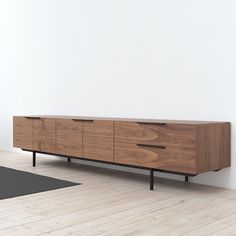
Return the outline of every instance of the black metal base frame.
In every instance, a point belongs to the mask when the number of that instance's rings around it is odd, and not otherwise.
[[[71,158],[90,161],[97,162],[114,165],[123,166],[125,167],[134,168],[148,170],[150,171],[150,176],[149,180],[150,184],[150,190],[154,190],[154,171],[159,172],[181,175],[185,176],[185,182],[189,182],[189,177],[193,177],[197,175],[193,174],[191,174],[178,172],[170,171],[163,170],[150,168],[144,167],[135,166],[131,165],[116,163],[105,161],[98,160],[94,160],[78,157],[68,156],[52,153],[50,153],[38,151],[23,149],[21,150],[31,152],[33,153],[33,167],[37,166],[36,165],[36,153],[48,155],[54,155],[67,158],[67,160],[68,164],[71,160]]]

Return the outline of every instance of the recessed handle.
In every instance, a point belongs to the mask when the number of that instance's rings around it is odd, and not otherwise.
[[[39,117],[26,117],[28,116],[24,117],[26,119],[42,119]]]
[[[72,119],[73,121],[78,122],[93,122],[95,120],[91,120],[77,119]]]
[[[137,122],[138,124],[151,125],[156,125],[163,126],[167,124],[162,122],[161,123],[147,122]]]
[[[154,148],[165,149],[166,147],[161,145],[157,145],[147,144],[137,144],[137,146],[144,147],[150,147]]]

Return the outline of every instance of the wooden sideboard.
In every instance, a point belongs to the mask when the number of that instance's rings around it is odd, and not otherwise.
[[[100,118],[88,117],[39,116],[14,116],[13,121],[13,141],[14,147],[33,152],[33,167],[36,163],[36,153],[41,153],[64,156],[70,161],[70,158],[76,158],[103,162],[113,164],[129,166],[146,169],[150,170],[150,189],[153,189],[153,171],[158,171],[185,175],[186,183],[188,180],[188,176],[194,176],[201,173],[212,171],[216,171],[230,166],[230,122],[186,121],[157,120],[137,119]]]

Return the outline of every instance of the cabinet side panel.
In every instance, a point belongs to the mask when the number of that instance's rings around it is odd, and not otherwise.
[[[221,168],[223,168],[230,167],[231,163],[230,157],[231,155],[231,127],[230,123],[227,123],[222,126],[222,133],[221,138],[223,139],[222,141],[221,156],[221,160],[220,165],[221,163]]]
[[[13,117],[13,146],[19,148],[25,149],[32,150],[32,120],[25,119],[24,117]]]
[[[197,172],[200,173],[208,171],[218,170],[225,167],[230,167],[230,128],[228,123],[221,123],[217,124],[208,124],[198,126],[197,139]]]
[[[197,129],[197,173],[200,173],[208,171],[209,167],[208,158],[208,145],[207,136],[208,138],[206,126],[199,126]]]

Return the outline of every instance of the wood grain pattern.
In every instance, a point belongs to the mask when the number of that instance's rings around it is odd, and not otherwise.
[[[144,167],[152,168],[185,173],[196,174],[196,151],[194,150],[183,149],[173,148],[166,148],[166,149],[151,147],[140,147],[134,144],[128,143],[115,143],[115,162],[118,163],[133,165],[137,166]]]
[[[85,157],[89,159],[93,159],[107,161],[113,162],[114,149],[113,144],[114,135],[113,132],[113,121],[97,121],[89,122],[83,121],[83,157]]]
[[[200,125],[197,132],[198,136],[197,151],[197,172],[200,173],[208,171],[217,170],[230,166],[230,124],[225,123],[221,125],[219,124],[204,125]]]
[[[149,144],[161,145],[184,148],[192,149],[196,149],[196,125],[174,124],[159,125],[157,124],[141,124],[134,122],[115,122],[115,142],[134,143],[134,144],[138,143]]]
[[[32,120],[33,124],[33,150],[38,151],[48,152],[51,153],[55,153],[56,149],[55,148],[55,119],[46,118],[42,118],[40,119],[34,119]]]
[[[63,155],[65,155],[77,157],[82,157],[82,121],[74,121],[70,119],[56,119],[56,153]]]
[[[104,120],[81,117],[51,118],[54,116],[44,116],[42,117],[34,117],[27,119],[23,117],[14,117],[14,146],[25,149],[79,157],[84,157],[90,159],[99,160],[146,167],[195,174],[222,169],[230,166],[230,123],[226,122],[184,122],[159,121],[157,125],[153,120],[128,121],[123,119],[111,121],[110,118]],[[136,145],[153,145],[167,148],[164,150],[160,150],[155,147],[142,147]],[[76,122],[71,119],[76,119],[81,120]]]
[[[19,148],[25,149],[29,149],[29,150],[33,149],[32,134],[32,121],[31,119],[27,119],[23,117],[14,117],[13,120],[13,146]]]

